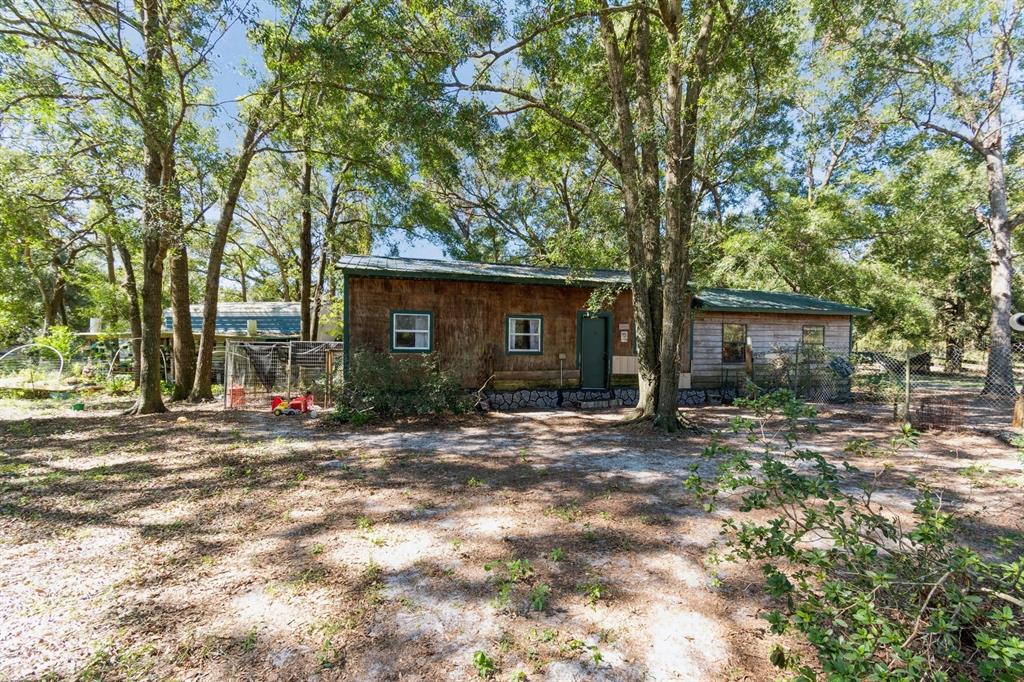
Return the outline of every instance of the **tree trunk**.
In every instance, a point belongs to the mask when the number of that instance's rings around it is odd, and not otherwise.
[[[667,69],[666,116],[665,233],[663,241],[663,293],[662,334],[659,352],[661,371],[661,393],[659,399],[657,420],[666,430],[673,431],[678,427],[678,389],[680,369],[680,342],[688,337],[691,297],[688,291],[690,268],[689,248],[696,197],[694,190],[695,156],[700,108],[700,98],[706,73],[707,54],[716,11],[712,5],[706,8],[696,40],[692,60],[694,68],[687,82],[684,97],[681,68],[680,19],[678,4],[661,3],[661,15],[668,37],[670,56]]]
[[[167,249],[167,230],[169,223],[168,198],[169,176],[173,170],[168,160],[173,158],[174,144],[170,138],[163,65],[167,29],[161,23],[161,8],[158,0],[143,0],[140,10],[142,21],[142,36],[146,54],[141,87],[141,105],[144,116],[141,122],[144,157],[142,222],[143,226],[143,278],[141,316],[141,338],[139,395],[135,405],[127,413],[140,415],[166,411],[161,394],[161,370],[162,287],[164,263]]]
[[[291,283],[287,271],[287,263],[283,260],[277,258],[277,262],[281,283],[281,293],[285,301],[294,301],[295,299],[293,295]]]
[[[117,281],[114,257],[114,252],[112,240],[109,234],[104,234],[104,252],[106,264],[107,280],[109,285],[116,286]]]
[[[229,181],[210,252],[203,302],[203,318],[195,376],[190,401],[213,400],[212,388],[213,352],[216,344],[215,325],[219,296],[220,278],[225,247],[240,193],[248,173],[251,162],[256,152],[256,145],[262,136],[259,132],[259,118],[250,118],[237,163]],[[240,262],[243,301],[246,300],[245,274]]]
[[[662,332],[659,346],[660,386],[656,422],[669,431],[675,431],[679,424],[677,415],[679,374],[678,359],[680,338],[684,322],[681,312],[686,299],[687,275],[683,267],[688,252],[689,230],[684,228],[683,184],[691,180],[684,175],[683,164],[682,111],[682,80],[680,63],[678,25],[678,7],[662,5],[662,20],[666,28],[669,44],[666,99],[665,230],[663,242],[662,292]],[[647,30],[642,26],[638,31],[638,36],[645,34]],[[637,44],[650,40],[645,37]]]
[[[63,291],[62,291],[59,302],[59,308],[58,308],[61,324],[66,327],[69,327],[69,318],[67,306],[67,301]]]
[[[164,263],[167,248],[162,233],[147,233],[143,240],[143,279],[141,313],[141,333],[139,398],[130,412],[136,414],[149,414],[167,411],[162,399],[161,390],[161,330],[163,321],[162,308],[162,286]]]
[[[326,272],[326,268],[328,253],[328,248],[326,240],[321,251],[321,255],[319,264],[317,282],[315,289],[312,317],[312,322],[311,339],[316,340],[319,336],[320,319],[325,286]]]
[[[133,356],[133,376],[135,388],[139,387],[141,369],[140,364],[141,350],[142,325],[138,291],[134,270],[129,249],[124,242],[119,241],[116,245],[125,271],[125,279],[123,286],[129,299],[129,314],[130,328],[132,337],[130,341],[132,346]]]
[[[957,374],[962,371],[962,365],[964,350],[964,345],[961,339],[948,335],[945,341],[944,366],[944,373]]]
[[[966,301],[958,292],[964,284],[959,276],[952,284],[952,289],[940,310],[942,325],[945,330],[944,372],[952,374],[960,373],[962,368],[964,349],[964,341],[960,332],[961,322],[965,314]]]
[[[652,372],[656,377],[650,388],[650,397],[645,408],[651,411],[643,415],[654,419],[657,424],[673,428],[663,417],[663,401],[666,394],[671,393],[671,410],[668,421],[675,422],[676,380],[672,380],[669,386],[665,384],[664,357],[660,350],[665,341],[665,333],[663,309],[665,292],[662,266],[663,248],[661,213],[661,168],[657,143],[658,129],[654,103],[654,89],[650,68],[650,35],[649,18],[647,12],[638,12],[636,19],[636,37],[632,54],[635,76],[636,118],[637,138],[640,149],[639,186],[640,198],[639,202],[643,269],[651,274],[647,277],[647,294],[650,322],[650,352],[653,359]]]
[[[990,342],[986,378],[983,392],[987,395],[1009,398],[1016,394],[1012,370],[1010,321],[1012,301],[1012,229],[1009,223],[1004,166],[1001,145],[996,141],[986,153],[986,163],[990,212],[988,224],[990,235],[990,291],[991,303]]]
[[[599,15],[601,42],[604,49],[608,68],[608,82],[615,110],[618,150],[618,156],[613,162],[621,179],[623,202],[623,215],[627,236],[629,269],[636,330],[639,394],[638,405],[630,417],[636,419],[654,418],[656,411],[660,376],[656,348],[659,342],[658,329],[655,319],[660,306],[658,283],[660,276],[656,263],[659,236],[657,232],[651,234],[643,221],[639,182],[639,164],[633,118],[631,111],[623,61],[612,20],[605,12]]]
[[[311,339],[312,326],[311,321],[312,253],[312,212],[311,199],[312,169],[308,152],[304,155],[301,188],[300,264],[300,338],[307,341]]]
[[[247,280],[244,262],[242,255],[240,253],[238,256],[240,291],[242,302],[248,302],[247,289]]]
[[[183,241],[172,252],[170,258],[170,277],[172,324],[172,334],[174,369],[174,386],[171,401],[186,400],[193,386],[196,369],[196,350],[190,309],[187,247]]]
[[[43,312],[43,324],[41,330],[41,334],[46,335],[55,324],[56,317],[55,312],[51,304],[51,297],[48,293],[42,294]]]
[[[52,327],[59,324],[65,319],[64,302],[66,287],[62,277],[57,277],[47,283],[44,278],[39,278],[37,284],[43,304],[43,324],[42,333],[47,334]]]
[[[328,264],[332,256],[332,248],[336,227],[341,186],[340,182],[334,182],[329,199],[325,218],[323,242],[320,255],[317,283],[315,290],[315,299],[312,324],[312,337],[315,341],[319,337],[320,321],[324,297],[326,292],[326,287]]]

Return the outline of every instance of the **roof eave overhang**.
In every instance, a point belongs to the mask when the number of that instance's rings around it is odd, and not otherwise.
[[[822,315],[847,317],[848,316],[865,316],[870,315],[871,311],[865,309],[845,310],[808,309],[781,310],[777,308],[763,307],[731,307],[696,305],[695,309],[706,312],[739,313],[764,313],[801,315]]]
[[[584,278],[572,279],[537,277],[508,277],[496,275],[480,275],[461,273],[406,272],[386,269],[354,268],[341,266],[340,270],[348,277],[361,277],[416,280],[459,281],[567,287],[594,288],[606,286],[630,287],[629,281],[612,281],[592,280]],[[863,316],[870,315],[871,311],[864,309],[841,310],[819,309],[782,310],[769,307],[727,307],[702,305],[698,300],[696,307],[707,312],[765,313],[784,314],[805,314],[839,316]]]
[[[543,277],[506,277],[495,275],[482,275],[443,273],[406,272],[360,268],[347,268],[343,267],[339,269],[347,276],[353,277],[394,278],[420,280],[465,281],[512,284],[553,286],[592,288],[609,285],[614,286],[629,286],[628,282],[589,280],[584,278],[576,279],[549,278]]]

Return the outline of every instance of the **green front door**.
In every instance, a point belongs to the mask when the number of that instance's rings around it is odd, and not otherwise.
[[[578,334],[578,344],[580,360],[581,382],[581,388],[607,388],[609,317],[603,316],[582,316],[579,321]]]

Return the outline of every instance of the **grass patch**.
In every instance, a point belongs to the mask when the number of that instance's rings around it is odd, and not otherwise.
[[[481,679],[487,679],[492,677],[497,671],[497,667],[493,659],[485,652],[481,650],[477,650],[474,654],[473,659],[473,663],[478,675]]]
[[[247,653],[252,651],[255,647],[257,642],[258,636],[257,628],[253,626],[242,640],[241,645],[242,650]]]
[[[126,680],[132,682],[149,678],[156,667],[156,649],[154,645],[147,643],[121,649],[109,639],[95,648],[75,677],[76,682],[103,682],[110,679]]]
[[[581,518],[582,512],[576,502],[571,502],[564,505],[551,507],[546,512],[549,516],[553,516],[567,522],[575,522]]]
[[[589,579],[578,584],[578,590],[583,596],[587,604],[593,608],[597,605],[602,598],[606,598],[607,594],[607,589],[598,579]]]

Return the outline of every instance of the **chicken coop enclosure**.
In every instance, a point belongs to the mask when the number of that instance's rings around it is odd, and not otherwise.
[[[272,396],[279,395],[286,399],[295,396],[312,394],[316,405],[322,407],[331,407],[333,387],[342,370],[342,342],[294,341],[267,342],[231,341],[225,346],[224,365],[224,409],[270,410]]]

